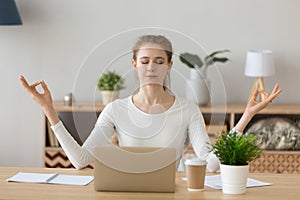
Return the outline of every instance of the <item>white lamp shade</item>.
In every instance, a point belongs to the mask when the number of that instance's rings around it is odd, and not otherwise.
[[[275,72],[272,51],[268,50],[252,50],[247,52],[246,64],[245,69],[245,74],[246,76],[255,77],[262,77],[273,76]]]

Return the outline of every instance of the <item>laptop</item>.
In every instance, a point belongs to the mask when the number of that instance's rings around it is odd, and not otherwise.
[[[171,193],[175,191],[176,154],[176,148],[163,148],[141,147],[121,147],[113,145],[107,145],[109,146],[98,147],[94,149],[95,162],[94,163],[94,186],[96,191],[115,191],[138,192],[167,192]]]

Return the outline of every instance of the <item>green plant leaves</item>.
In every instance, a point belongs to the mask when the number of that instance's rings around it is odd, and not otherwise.
[[[180,54],[179,59],[180,57],[180,61],[187,65],[188,67],[193,68],[197,67],[202,68],[200,67],[205,67],[205,68],[218,62],[223,63],[227,62],[229,59],[225,57],[216,57],[216,55],[228,52],[230,52],[229,50],[225,49],[226,50],[221,50],[215,51],[210,54],[204,58],[204,61],[202,61],[200,57],[198,55],[189,53],[187,52]]]
[[[124,80],[117,72],[113,71],[107,71],[107,72],[102,74],[99,79],[98,82],[97,86],[98,90],[102,90],[102,91],[106,90],[111,91],[116,90],[120,90],[124,88]]]
[[[197,65],[199,68],[203,66],[203,63],[201,59],[198,55],[194,54],[186,53],[181,53],[179,57],[181,61],[182,62],[187,65],[187,66],[191,68],[195,68]]]
[[[215,57],[215,55],[224,53],[229,52],[231,51],[229,50],[225,49],[227,50],[220,50],[213,52],[209,55],[205,57],[205,61],[206,61],[210,58]]]
[[[262,150],[260,148],[257,144],[257,139],[255,136],[251,135],[246,136],[240,135],[239,135],[235,132],[222,131],[220,135],[212,146],[212,149],[211,149],[220,160],[221,164],[234,165],[247,165],[249,162],[258,157],[262,154]]]
[[[206,62],[206,66],[208,66],[213,64],[217,62],[219,62],[223,63],[228,61],[229,59],[224,57],[218,58],[220,57],[211,57],[213,58],[208,58]]]
[[[218,54],[226,53],[227,52],[231,52],[228,50],[219,50],[221,51],[216,51],[205,57],[205,66],[208,66],[218,62],[224,63],[228,61],[229,59],[225,57],[214,57]]]

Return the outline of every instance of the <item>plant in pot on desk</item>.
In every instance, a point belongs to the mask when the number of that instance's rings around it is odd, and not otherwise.
[[[121,75],[114,71],[107,71],[101,75],[98,81],[97,87],[101,92],[103,105],[105,105],[119,97],[119,92],[120,90],[125,88],[124,85],[124,80],[121,76]]]
[[[247,178],[249,170],[249,163],[253,160],[261,155],[263,151],[261,149],[258,145],[256,136],[251,135],[243,136],[245,135],[240,135],[236,132],[232,131],[222,131],[213,145],[211,149],[219,159],[221,163],[220,168],[222,183],[222,187],[223,193],[232,194],[242,194],[246,192],[246,188]]]
[[[187,79],[186,92],[186,98],[202,106],[204,106],[209,103],[210,99],[209,89],[209,80],[207,80],[207,71],[208,67],[218,62],[223,63],[227,62],[229,58],[223,57],[217,57],[218,54],[229,52],[229,50],[219,50],[221,51],[217,51],[213,52],[207,56],[206,56],[203,61],[198,55],[189,53],[188,52],[180,54],[179,59],[180,57],[181,63],[182,62],[188,66],[190,70],[190,76],[188,80]]]

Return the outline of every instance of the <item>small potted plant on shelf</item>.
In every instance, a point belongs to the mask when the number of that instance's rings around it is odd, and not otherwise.
[[[186,93],[186,98],[187,98],[200,105],[204,105],[208,104],[210,100],[209,89],[209,79],[208,81],[206,77],[207,75],[207,71],[208,67],[218,62],[223,63],[227,62],[229,59],[226,57],[218,57],[217,55],[229,52],[229,50],[218,50],[220,51],[215,51],[208,55],[202,60],[198,55],[186,52],[185,53],[181,53],[179,57],[180,61],[189,67],[190,71],[190,76],[188,80],[187,78]]]
[[[124,78],[122,78],[122,76],[115,71],[107,71],[101,75],[98,81],[97,87],[101,92],[102,97],[102,101],[103,105],[105,105],[119,97],[119,92],[120,90],[125,88],[124,85]]]
[[[219,159],[221,163],[220,168],[222,183],[222,187],[223,193],[232,194],[242,194],[246,192],[246,188],[247,178],[249,170],[249,163],[253,160],[261,155],[263,151],[258,145],[256,136],[252,135],[246,135],[248,136],[240,135],[234,131],[222,131],[216,140],[211,149],[214,153]]]

